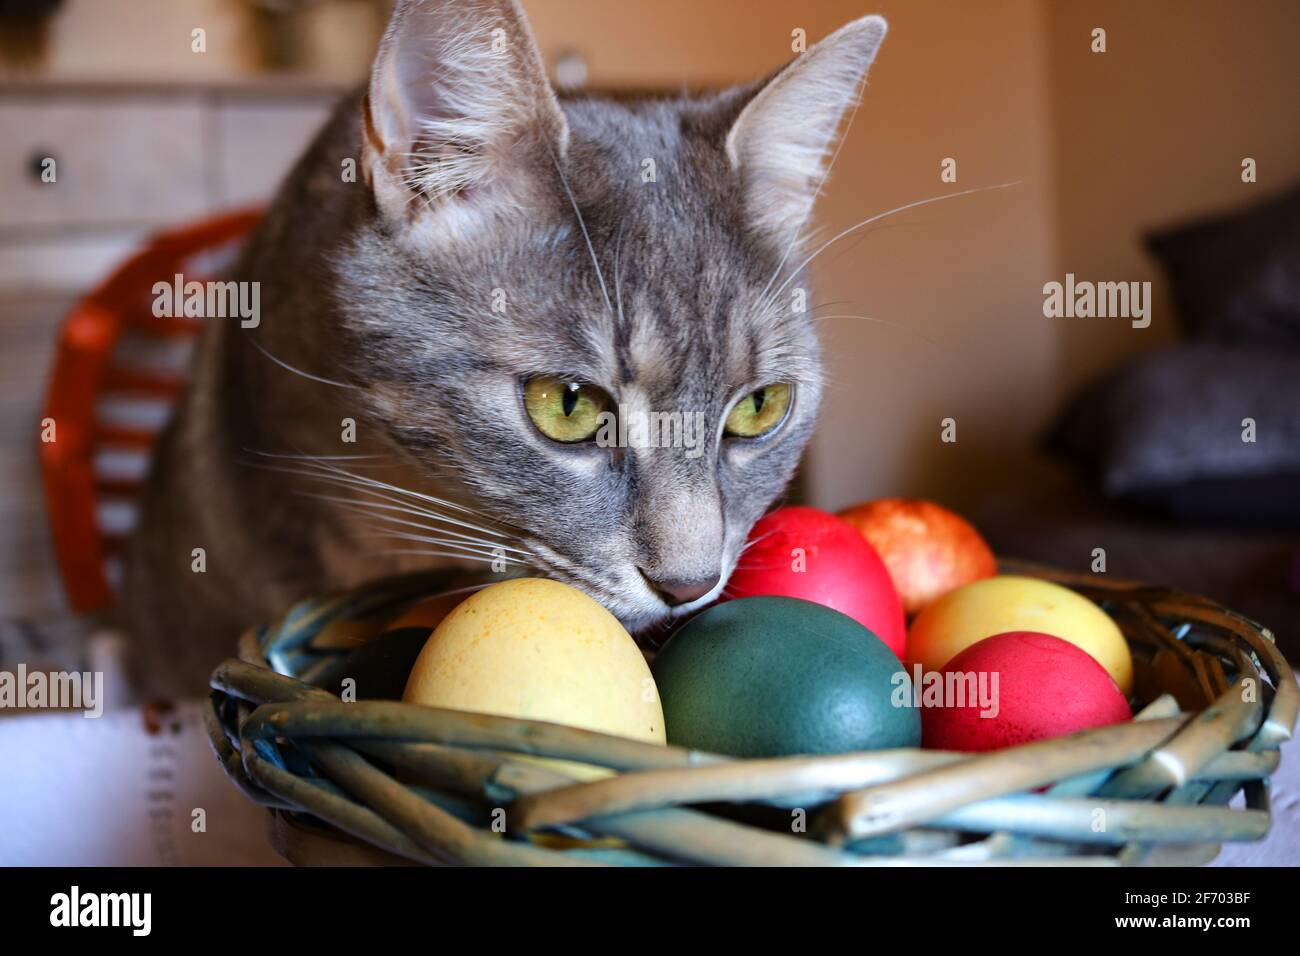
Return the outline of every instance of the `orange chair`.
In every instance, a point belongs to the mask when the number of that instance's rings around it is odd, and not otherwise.
[[[120,554],[134,520],[135,496],[146,472],[150,450],[185,382],[189,357],[202,320],[154,316],[154,285],[159,282],[172,283],[176,274],[199,281],[219,275],[260,217],[259,211],[239,211],[159,234],[74,307],[61,328],[56,357],[46,397],[38,444],[45,497],[58,565],[72,608],[85,613],[111,607],[120,573]]]

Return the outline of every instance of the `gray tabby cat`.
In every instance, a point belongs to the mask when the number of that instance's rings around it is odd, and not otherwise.
[[[636,632],[714,600],[736,563],[748,531],[790,480],[813,427],[824,383],[812,318],[793,304],[803,281],[801,244],[840,120],[853,103],[886,29],[878,16],[851,22],[761,82],[712,95],[628,101],[553,93],[522,10],[511,0],[413,0],[399,3],[377,55],[368,90],[344,101],[288,179],[244,252],[235,279],[261,283],[261,323],[253,330],[229,320],[209,319],[187,393],[158,450],[130,560],[126,602],[142,686],[156,693],[193,694],[245,626],[273,618],[295,599],[416,567],[483,561],[557,578],[592,594]],[[603,413],[703,415],[704,434],[693,448],[599,441]]]

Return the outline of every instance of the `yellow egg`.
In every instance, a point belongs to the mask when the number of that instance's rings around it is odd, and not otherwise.
[[[556,723],[661,744],[666,742],[662,705],[646,660],[632,638],[613,615],[591,597],[563,584],[538,577],[502,581],[472,595],[442,619],[427,641],[409,676],[402,700],[423,705]]]
[[[1132,656],[1121,632],[1112,619],[1093,602],[1060,585],[1031,578],[1015,576],[999,576],[971,583],[951,591],[924,608],[910,627],[907,640],[908,658],[928,671],[940,669],[957,653],[985,638],[1010,631],[1034,631],[1052,635],[1076,645],[1100,662],[1126,695],[1132,690]]]

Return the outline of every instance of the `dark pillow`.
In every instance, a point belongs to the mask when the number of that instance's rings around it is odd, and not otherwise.
[[[1147,246],[1160,262],[1169,279],[1180,323],[1188,336],[1230,344],[1276,346],[1300,349],[1300,186],[1242,212],[1148,235]]]
[[[1141,355],[1079,392],[1065,408],[1045,438],[1048,448],[1083,465],[1108,497],[1139,503],[1185,518],[1268,524],[1300,525],[1300,354],[1192,343]],[[1254,420],[1254,442],[1243,441],[1243,419]]]

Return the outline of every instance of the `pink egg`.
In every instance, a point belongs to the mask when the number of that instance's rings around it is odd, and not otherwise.
[[[1107,671],[1091,656],[1066,640],[1042,633],[1021,631],[993,635],[968,647],[937,672],[927,672],[921,680],[923,747],[959,751],[989,751],[1129,720],[1132,716],[1127,700]],[[930,706],[932,693],[941,685],[943,706]],[[960,700],[958,687],[966,698]]]
[[[882,559],[852,525],[835,515],[808,507],[788,507],[772,512],[754,524],[748,544],[725,590],[728,597],[779,596],[797,598],[828,606],[858,621],[884,642],[901,660],[904,656],[906,631],[901,601]]]

